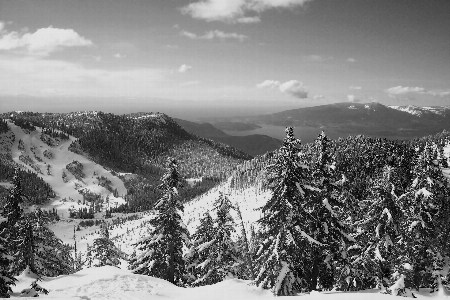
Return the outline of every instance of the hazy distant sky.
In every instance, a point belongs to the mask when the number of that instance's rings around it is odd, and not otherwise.
[[[348,101],[377,101],[387,104],[441,105],[450,103],[450,0],[154,0],[0,0],[0,110],[68,111],[98,109],[119,112],[195,107],[212,109],[235,107],[249,111],[276,110]]]

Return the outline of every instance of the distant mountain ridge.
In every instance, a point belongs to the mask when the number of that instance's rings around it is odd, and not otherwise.
[[[355,134],[361,134],[381,136],[389,136],[394,137],[398,136],[407,137],[418,137],[439,132],[450,127],[450,107],[429,107],[401,106],[386,106],[378,102],[366,103],[359,103],[346,102],[288,110],[276,113],[256,116],[238,117],[214,119],[214,121],[243,122],[258,124],[263,124],[281,126],[307,126],[333,130]]]

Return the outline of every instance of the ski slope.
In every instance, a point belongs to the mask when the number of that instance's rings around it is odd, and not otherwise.
[[[39,138],[42,132],[42,128],[36,127],[35,131],[26,133],[23,129],[11,122],[8,122],[12,133],[15,137],[13,145],[5,144],[0,151],[9,151],[14,162],[35,173],[51,186],[57,195],[49,204],[40,207],[46,209],[57,208],[59,214],[64,218],[68,217],[68,209],[81,207],[77,202],[83,200],[83,196],[78,191],[86,189],[92,193],[101,194],[102,200],[108,196],[110,200],[105,207],[119,205],[126,201],[121,197],[114,197],[112,193],[104,187],[100,186],[97,178],[102,176],[110,180],[112,189],[117,189],[119,195],[125,195],[127,191],[121,179],[117,177],[100,165],[87,158],[82,155],[74,153],[68,150],[71,143],[76,140],[74,137],[70,136],[69,140],[59,141],[57,145],[53,146],[49,146]],[[76,178],[71,172],[66,169],[67,165],[74,161],[81,163],[83,167],[84,178]],[[19,147],[19,141],[23,141],[23,146]],[[48,166],[50,166],[50,174],[48,174]],[[62,180],[64,172],[66,179]],[[45,151],[47,155],[43,155]]]

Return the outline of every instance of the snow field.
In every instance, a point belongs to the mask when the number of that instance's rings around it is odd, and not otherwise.
[[[100,194],[103,199],[108,195],[110,200],[107,205],[116,206],[126,201],[121,197],[114,197],[110,191],[99,185],[96,177],[105,177],[111,181],[111,185],[113,189],[117,189],[119,195],[125,195],[127,192],[123,182],[109,171],[85,157],[67,150],[71,143],[77,139],[71,136],[68,141],[62,141],[59,145],[52,147],[48,145],[39,139],[42,129],[36,126],[36,131],[28,133],[24,132],[20,127],[11,122],[7,122],[15,136],[15,140],[13,144],[10,148],[13,160],[27,169],[34,172],[52,187],[56,194],[55,199],[50,203],[41,207],[45,209],[58,208],[58,213],[64,217],[68,217],[68,209],[72,207],[76,209],[84,206],[79,206],[77,200],[83,200],[83,196],[77,191],[81,189],[86,189],[93,193]],[[83,166],[83,172],[86,176],[80,181],[64,167],[73,161],[79,161]],[[18,158],[22,155],[30,157],[35,167],[35,169]],[[53,158],[47,158],[43,154],[46,150],[52,153]],[[23,142],[25,150],[19,150],[19,139]],[[64,182],[62,178],[63,172],[67,175],[67,182]],[[47,166],[50,165],[51,176],[47,174]],[[63,201],[64,197],[68,202]]]

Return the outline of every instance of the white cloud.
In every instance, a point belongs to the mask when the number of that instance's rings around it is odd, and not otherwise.
[[[51,59],[44,59],[39,56],[35,56],[23,57],[0,54],[0,86],[3,87],[2,95],[17,95],[21,94],[34,95],[40,95],[89,96],[125,96],[154,95],[163,83],[167,82],[168,71],[157,69],[144,68],[113,70],[94,68],[88,68],[81,64]]]
[[[395,86],[397,87],[392,87],[386,90],[386,92],[390,95],[401,95],[409,93],[427,93],[427,91],[425,88],[419,87],[409,87]]]
[[[74,47],[93,46],[93,42],[81,36],[72,29],[62,29],[49,27],[47,28],[42,28],[33,33],[21,33],[14,31],[8,33],[8,32],[4,30],[0,32],[0,50],[17,50],[21,51],[25,50],[29,54],[46,56],[65,47]]]
[[[235,33],[226,33],[222,31],[216,30],[207,32],[203,35],[198,35],[194,33],[183,30],[183,31],[180,32],[180,35],[185,36],[192,39],[197,39],[212,40],[216,38],[223,40],[226,39],[236,39],[242,42],[243,41],[249,37],[246,36],[241,34]]]
[[[191,69],[192,69],[192,66],[189,66],[185,64],[184,64],[180,66],[178,70],[179,73],[185,73]]]
[[[282,84],[278,81],[272,80],[265,80],[265,81],[261,83],[256,85],[256,87],[261,89],[264,88],[271,88],[278,87]]]
[[[308,93],[304,90],[303,83],[296,80],[290,80],[280,85],[279,88],[281,92],[292,96],[297,98],[304,99],[308,97]]]
[[[411,87],[395,86],[397,87],[392,87],[384,91],[388,93],[388,96],[392,98],[396,98],[396,96],[405,96],[405,95],[410,98],[408,99],[414,99],[409,96],[412,94],[431,95],[436,97],[442,97],[449,96],[450,94],[450,90],[428,90],[422,87]]]
[[[256,87],[260,89],[268,88],[272,89],[276,87],[278,87],[280,91],[281,92],[297,98],[304,99],[308,97],[308,92],[306,92],[304,88],[303,83],[296,80],[292,80],[282,83],[280,81],[272,80],[266,80],[261,83],[257,84]]]
[[[0,21],[0,34],[2,32],[5,26],[5,23]]]
[[[358,98],[354,95],[347,95],[347,98],[348,102],[352,102],[354,103],[359,102],[362,100]]]
[[[310,55],[306,56],[302,56],[302,60],[308,62],[324,62],[329,61],[335,59],[331,56],[327,56],[315,55]]]
[[[311,0],[200,0],[181,8],[181,12],[184,14],[188,14],[197,19],[202,19],[208,21],[222,21],[232,23],[253,23],[261,21],[258,16],[247,16],[248,13],[252,14],[259,13],[269,9],[278,8],[290,9],[303,6],[306,2],[313,1]]]
[[[120,54],[121,53],[117,53],[112,56],[118,59],[126,58],[126,55]]]
[[[323,95],[316,95],[312,98],[315,100],[321,100],[325,98]]]
[[[359,86],[350,86],[349,89],[356,90],[360,90],[363,88]]]
[[[261,21],[260,17],[256,16],[252,17],[243,17],[236,19],[237,24],[238,23],[242,23],[246,24],[255,23],[261,22]]]
[[[199,85],[202,82],[198,81],[186,81],[188,82],[183,82],[178,85],[181,87],[187,87]]]
[[[173,28],[178,29],[179,29],[179,24],[175,24],[174,23]]]
[[[357,60],[353,58],[349,58],[345,61],[352,63],[358,62],[357,61]]]

